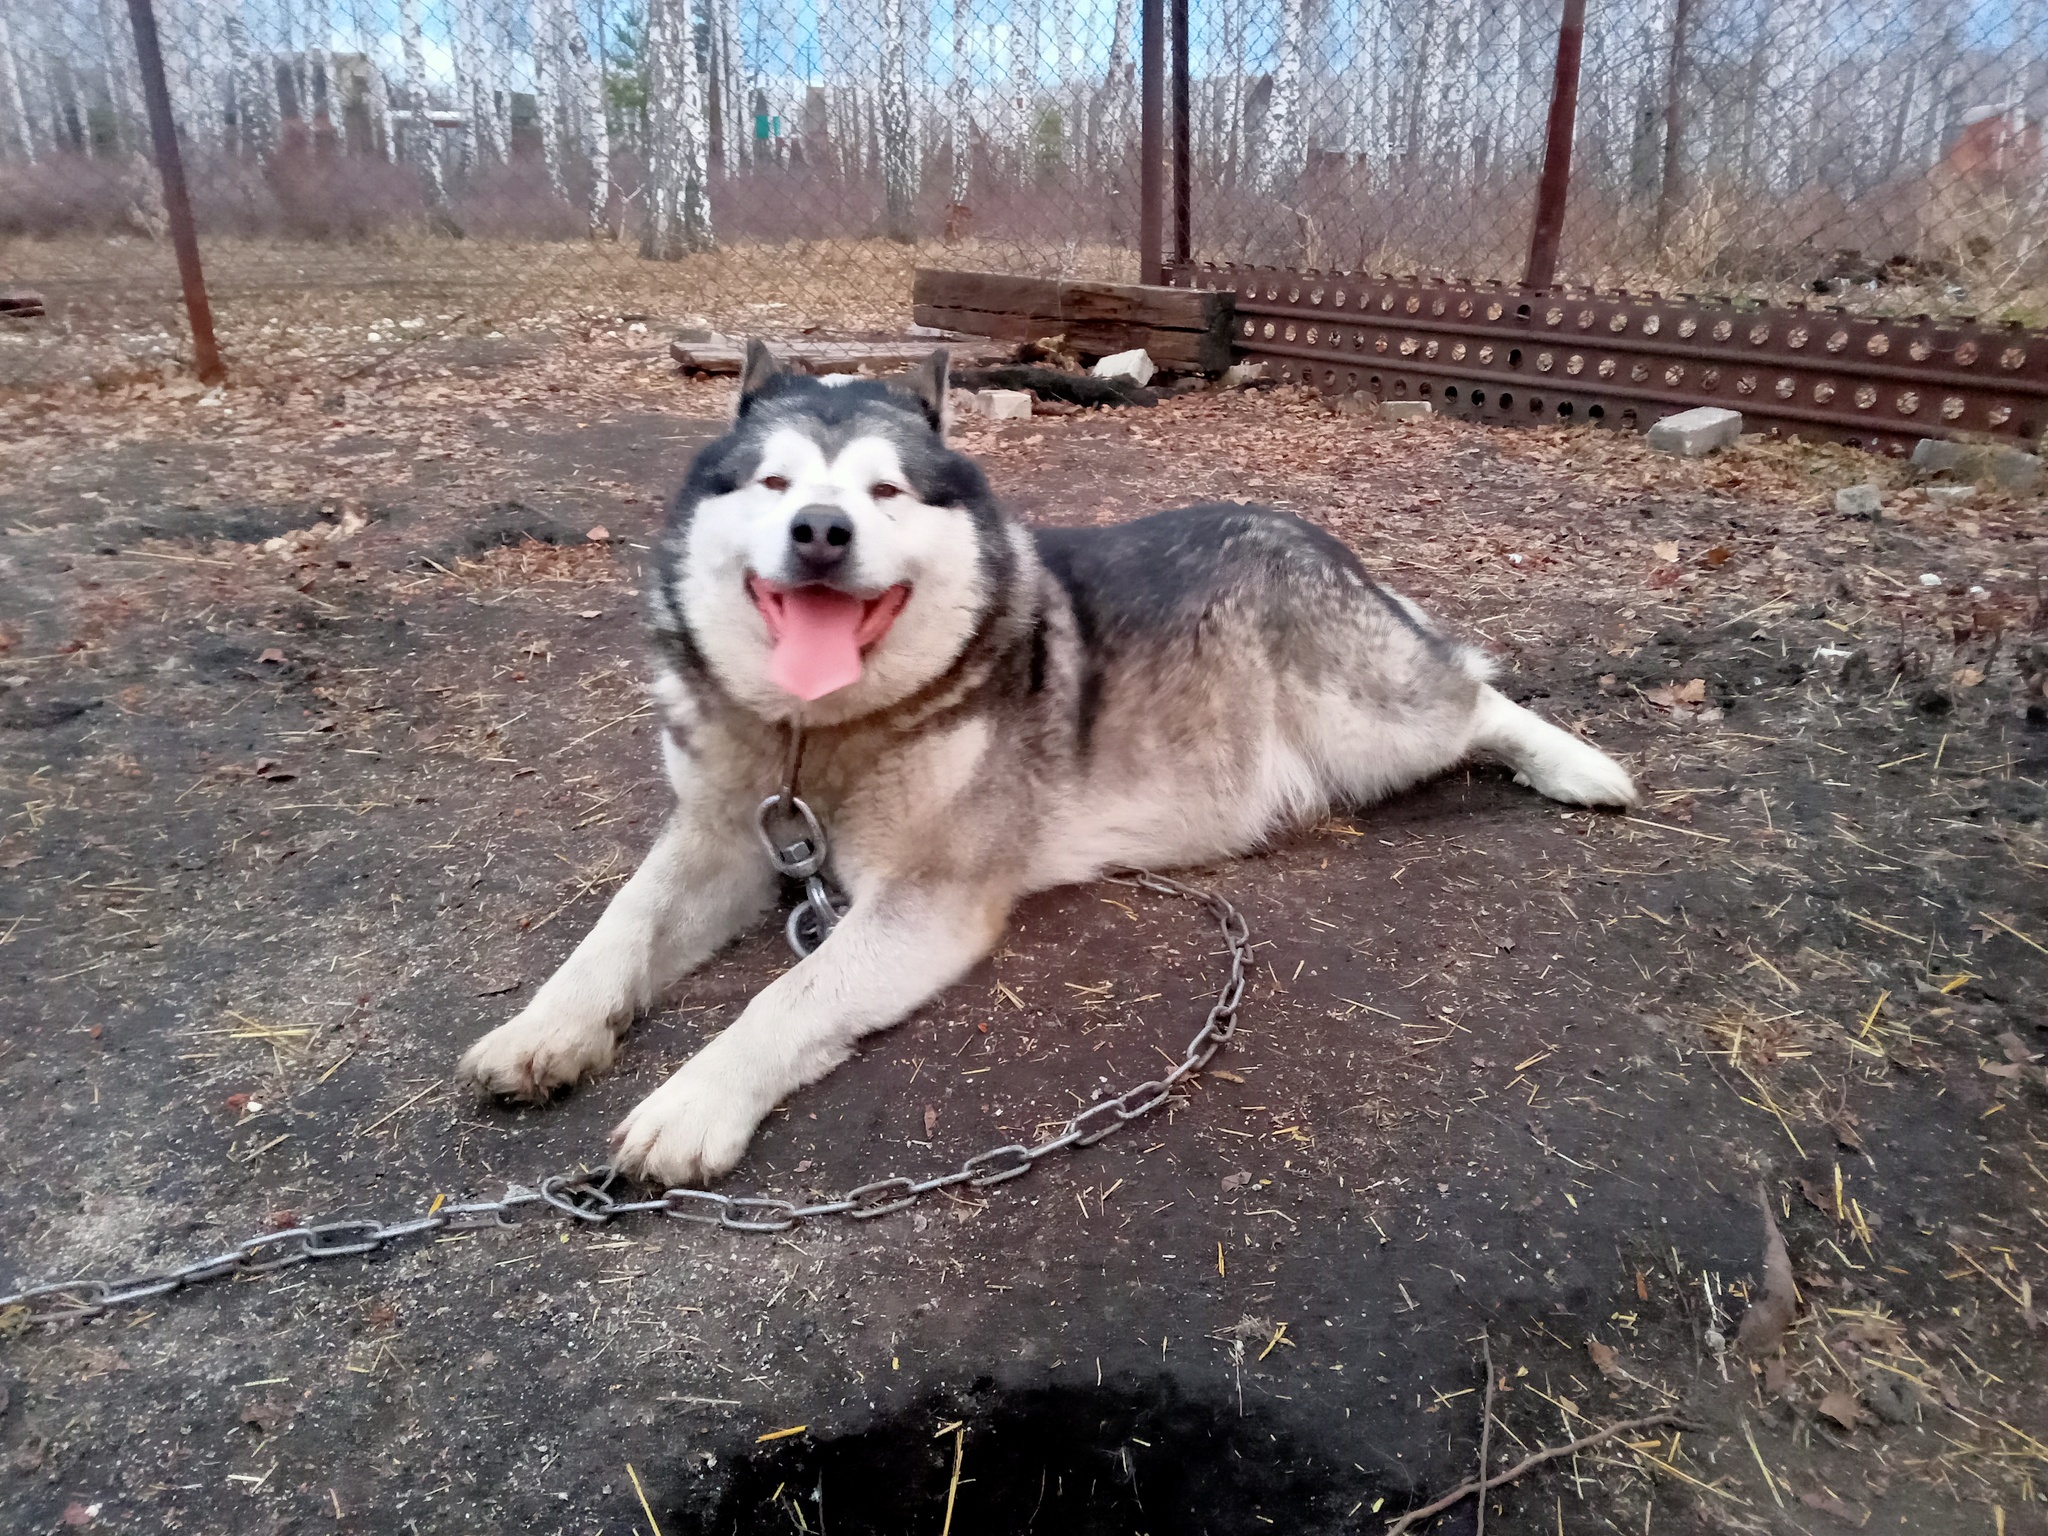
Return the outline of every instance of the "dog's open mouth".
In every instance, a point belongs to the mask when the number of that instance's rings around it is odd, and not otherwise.
[[[864,655],[887,634],[911,594],[908,585],[895,585],[874,598],[864,598],[822,585],[785,586],[750,575],[747,584],[749,595],[762,615],[773,645],[769,674],[775,684],[804,701],[812,701],[860,680]]]

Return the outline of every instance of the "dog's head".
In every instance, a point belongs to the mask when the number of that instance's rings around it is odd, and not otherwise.
[[[735,420],[727,434],[701,451],[673,505],[661,553],[656,621],[695,651],[729,695],[768,718],[827,725],[861,717],[906,699],[950,669],[983,622],[1011,553],[1006,529],[977,467],[945,443],[948,360],[941,349],[902,382],[789,374],[758,340],[748,350]]]

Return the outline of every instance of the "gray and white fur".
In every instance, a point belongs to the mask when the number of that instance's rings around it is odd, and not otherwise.
[[[852,909],[820,948],[762,990],[737,1020],[628,1114],[611,1136],[620,1169],[677,1186],[715,1179],[737,1165],[759,1121],[790,1094],[834,1069],[867,1033],[896,1024],[992,951],[1018,898],[1125,864],[1169,869],[1244,853],[1286,827],[1386,797],[1483,752],[1504,759],[1537,792],[1572,805],[1629,806],[1638,792],[1620,764],[1490,688],[1488,660],[1442,634],[1415,604],[1374,583],[1348,548],[1322,529],[1266,507],[1207,503],[1104,528],[1029,530],[1002,512],[977,466],[945,443],[946,356],[939,352],[906,383],[795,377],[754,344],[731,430],[699,453],[668,512],[653,594],[663,757],[676,807],[645,862],[530,1005],[467,1052],[460,1073],[489,1094],[538,1099],[607,1067],[630,1020],[774,905],[779,888],[755,833],[754,808],[780,784],[791,727],[802,730],[801,792],[831,831],[832,873]],[[813,581],[872,605],[907,587],[899,615],[861,659],[858,681],[805,702],[769,677],[775,643],[756,586]]]

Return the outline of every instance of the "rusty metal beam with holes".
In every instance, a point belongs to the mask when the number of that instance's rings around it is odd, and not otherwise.
[[[1662,415],[1702,404],[1740,409],[1751,431],[1837,440],[1876,451],[1907,453],[1918,438],[1985,434],[2032,449],[2048,428],[2048,333],[1960,321],[1872,318],[1827,308],[1748,306],[1722,299],[1608,292],[1185,262],[1169,272],[1170,285],[1234,293],[1233,353],[1269,364],[1275,377],[1331,392],[1429,400],[1441,414],[1495,423],[1573,422],[1644,428]]]

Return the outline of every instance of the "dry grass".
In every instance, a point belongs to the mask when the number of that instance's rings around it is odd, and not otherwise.
[[[847,338],[898,334],[909,322],[912,273],[920,265],[1055,272],[1059,275],[1131,279],[1135,260],[1128,250],[1073,244],[1037,259],[1018,243],[993,239],[907,245],[875,238],[722,248],[671,262],[643,261],[631,247],[607,242],[457,241],[406,234],[341,245],[238,238],[207,240],[202,252],[221,345],[233,368],[263,376],[350,371],[427,340],[456,336],[502,337],[640,322],[659,328],[695,318],[732,333]],[[137,236],[0,240],[0,283],[36,287],[50,300],[50,319],[0,335],[0,385],[31,388],[87,376],[104,387],[178,367],[188,350],[176,274],[168,247]]]

